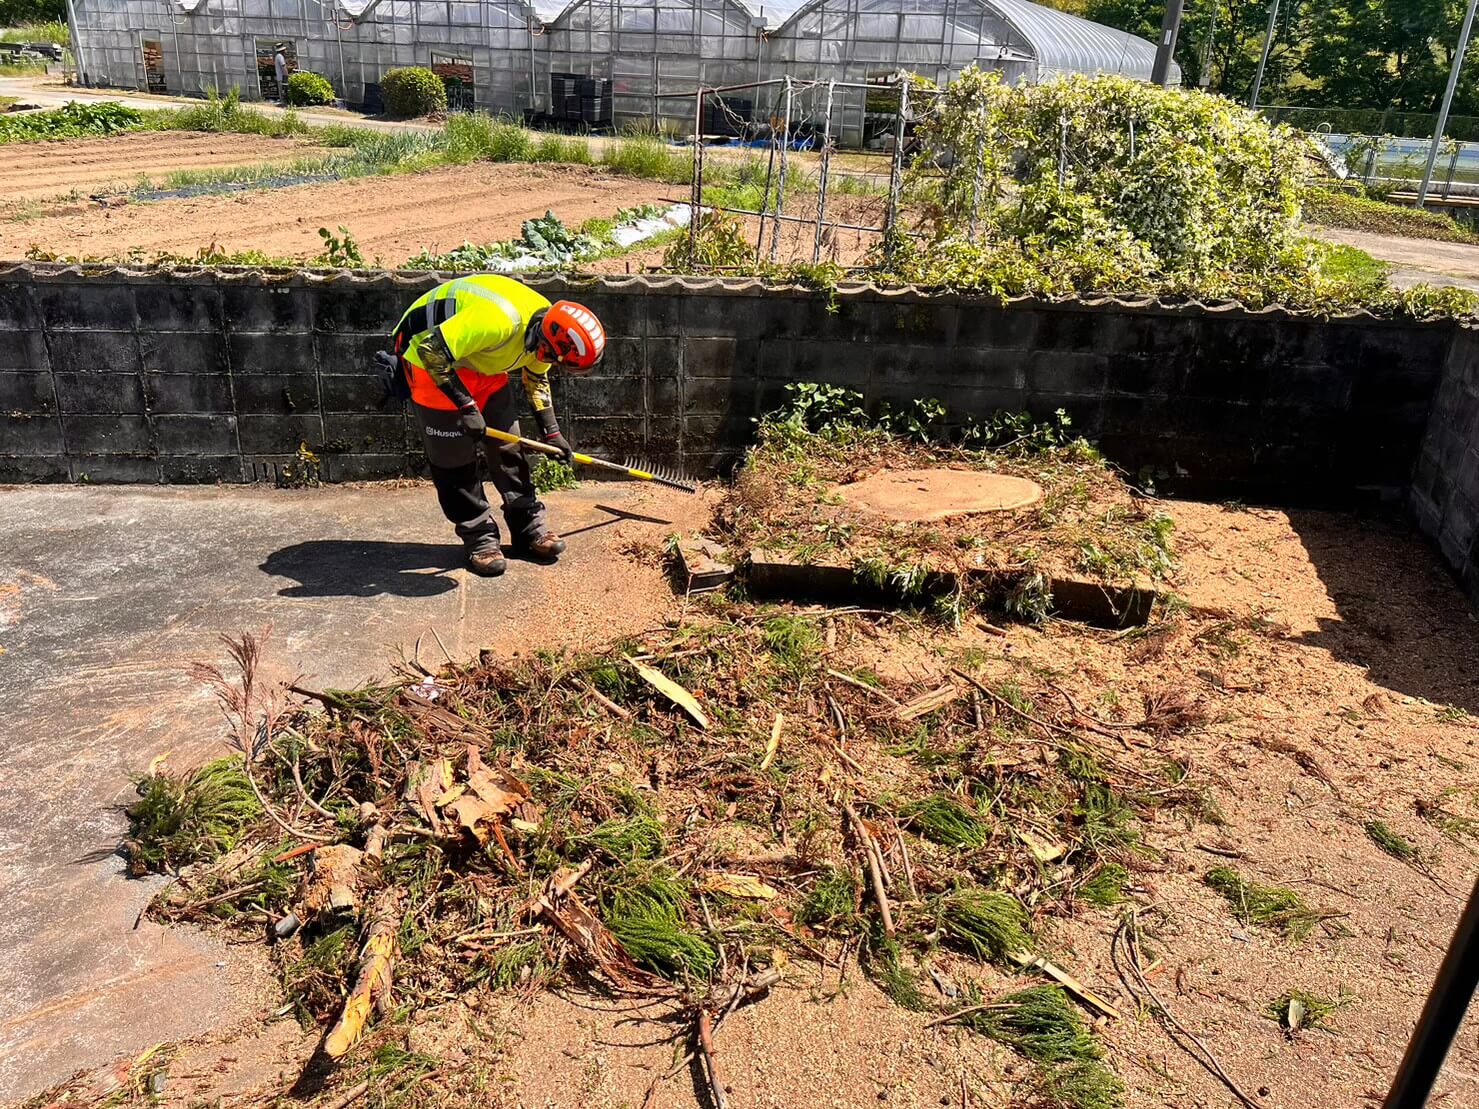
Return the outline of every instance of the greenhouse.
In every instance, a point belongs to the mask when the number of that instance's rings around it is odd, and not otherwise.
[[[971,64],[1001,71],[1007,79],[1037,81],[1062,73],[1118,73],[1148,79],[1156,48],[1148,41],[1023,0],[586,0],[313,0],[75,0],[75,38],[86,83],[194,95],[237,87],[246,99],[279,99],[279,77],[300,68],[323,74],[346,103],[378,112],[380,79],[391,67],[426,65],[443,77],[453,109],[525,115],[564,126],[595,129],[647,122],[678,133],[691,131],[693,105],[680,97],[698,86],[719,87],[788,76],[804,82],[875,83],[900,69],[945,82]],[[850,144],[865,140],[888,112],[886,99],[857,89],[838,91],[835,134]],[[736,120],[775,116],[775,86],[737,94],[711,106],[705,122],[723,130]],[[797,111],[815,115],[815,92]]]
[[[1153,42],[1026,0],[813,0],[798,9],[767,42],[767,75],[809,82],[834,80],[860,84],[881,82],[901,69],[944,84],[970,65],[1001,72],[1006,81],[1040,81],[1062,73],[1112,73],[1149,81],[1156,51]],[[889,96],[855,89],[835,93],[833,132],[844,145],[859,145],[893,124],[897,101]],[[808,90],[800,110],[804,118],[816,117],[820,95]]]
[[[279,100],[276,58],[281,52],[288,73],[301,68],[325,75],[345,102],[377,112],[379,79],[390,68],[415,65],[431,67],[448,84],[449,104],[458,109],[513,113],[536,106],[536,72],[548,72],[540,56],[541,16],[521,0],[341,0],[329,5],[315,0],[74,0],[80,57],[87,83],[193,95],[237,87],[245,99]]]

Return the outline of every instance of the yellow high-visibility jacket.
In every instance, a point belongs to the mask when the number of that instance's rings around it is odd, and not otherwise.
[[[479,403],[507,382],[507,376],[517,371],[534,411],[543,412],[552,406],[548,374],[550,366],[525,349],[527,329],[534,314],[550,307],[550,300],[514,279],[499,275],[468,275],[441,284],[411,304],[396,329],[398,353],[411,365],[410,381],[413,401],[426,407],[449,408],[454,407],[438,387],[454,370]],[[428,371],[421,357],[421,342],[438,326],[454,362],[446,371]]]

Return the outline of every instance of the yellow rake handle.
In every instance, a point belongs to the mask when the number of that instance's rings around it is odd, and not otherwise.
[[[688,492],[695,492],[694,487],[690,484],[637,468],[618,464],[606,460],[575,452],[572,457],[574,462],[612,472],[623,474],[636,479],[656,482]],[[517,444],[527,449],[548,455],[563,458],[565,452],[555,446],[489,427],[485,431],[486,436],[506,443]]]

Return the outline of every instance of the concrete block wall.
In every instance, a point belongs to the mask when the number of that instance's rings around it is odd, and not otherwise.
[[[1431,413],[1413,473],[1410,501],[1420,529],[1436,543],[1446,561],[1453,567],[1473,601],[1479,607],[1479,330],[1469,323],[1459,329],[1432,402]]]
[[[1365,486],[1405,491],[1456,326],[1385,322],[1362,316],[1327,321],[1273,310],[1097,300],[1011,303],[865,287],[842,291],[832,309],[817,292],[714,279],[630,277],[582,280],[534,279],[549,295],[581,298],[602,316],[612,343],[603,373],[580,379],[556,374],[556,402],[575,443],[595,453],[635,453],[706,472],[737,458],[753,433],[753,420],[782,401],[788,382],[825,381],[858,389],[871,407],[930,395],[945,401],[953,421],[987,417],[997,410],[1069,411],[1077,428],[1133,473],[1147,469],[1171,490],[1329,501]],[[184,270],[166,272],[34,264],[0,272],[0,481],[270,481],[303,444],[319,456],[329,481],[417,473],[422,463],[415,428],[406,412],[386,408],[370,360],[407,304],[437,280],[436,275]]]

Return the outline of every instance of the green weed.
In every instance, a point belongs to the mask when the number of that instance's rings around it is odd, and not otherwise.
[[[70,45],[69,27],[66,22],[53,20],[22,23],[0,29],[0,41],[7,42],[36,43],[54,43],[66,46]]]
[[[762,634],[765,644],[779,664],[790,673],[800,675],[808,673],[819,666],[823,651],[823,641],[814,621],[787,615],[780,615],[767,620],[762,627]]]
[[[717,962],[717,953],[705,939],[685,926],[684,912],[687,901],[687,887],[677,879],[658,875],[637,886],[615,888],[603,903],[605,923],[638,963],[664,976],[704,980],[710,977]]]
[[[631,132],[607,145],[601,152],[600,164],[612,172],[627,176],[676,184],[689,183],[692,175],[692,154],[670,146],[662,139],[649,133]]]
[[[954,848],[979,848],[989,841],[991,830],[988,824],[979,817],[975,811],[949,793],[937,792],[905,805],[899,813],[910,829],[935,843]]]
[[[844,929],[840,926],[855,922],[861,890],[857,874],[849,868],[827,868],[816,880],[796,911],[795,918],[799,923],[835,931]]]
[[[531,464],[531,472],[536,491],[542,494],[573,489],[580,485],[573,468],[553,458],[540,455]]]
[[[212,762],[191,773],[180,775],[162,773],[140,779],[137,785],[139,800],[126,809],[130,827],[128,846],[130,870],[137,874],[172,871],[194,862],[214,860],[233,848],[262,810],[246,778],[239,759],[233,756]]]
[[[869,936],[859,951],[859,963],[865,974],[895,1003],[906,1009],[918,1012],[930,1012],[933,1008],[920,989],[918,977],[903,964],[900,947],[897,942],[884,936],[880,931]]]
[[[488,957],[489,987],[495,990],[515,987],[546,977],[553,968],[548,959],[546,945],[538,939],[501,946]]]
[[[351,976],[356,956],[356,928],[350,924],[345,924],[321,935],[307,944],[299,958],[287,964],[283,971],[283,988],[303,1015],[321,1019],[337,1011],[343,1001],[343,982]]]
[[[1373,819],[1364,824],[1364,830],[1369,839],[1383,851],[1394,858],[1407,863],[1419,862],[1419,853],[1414,845],[1379,819]]]
[[[1302,940],[1308,937],[1322,917],[1294,891],[1284,887],[1265,886],[1249,882],[1230,867],[1219,866],[1211,869],[1203,881],[1226,899],[1238,919],[1245,924],[1255,924],[1271,928],[1294,940]]]
[[[1278,1023],[1288,1031],[1296,1031],[1301,1028],[1320,1028],[1325,1026],[1326,1018],[1350,1001],[1348,997],[1332,999],[1293,988],[1269,1003],[1264,1010],[1264,1015]]]
[[[1123,865],[1116,863],[1107,863],[1100,866],[1087,880],[1077,887],[1076,894],[1078,898],[1090,904],[1102,907],[1110,907],[1124,900],[1124,888],[1129,879],[1129,872]]]
[[[981,1010],[961,1017],[962,1024],[1014,1050],[1039,1066],[1042,1085],[1054,1104],[1072,1109],[1116,1109],[1124,1103],[1124,1084],[1103,1062],[1104,1051],[1060,986],[1044,985],[1021,990],[1001,998]]]
[[[1031,951],[1033,944],[1027,929],[1028,916],[1020,901],[1006,893],[974,887],[965,887],[936,900],[934,907],[939,924],[947,938],[984,961],[1005,962],[1012,953]]]
[[[639,812],[630,816],[608,820],[598,825],[590,832],[579,838],[581,842],[599,849],[621,863],[655,858],[662,853],[664,841],[662,827],[650,814]]]

